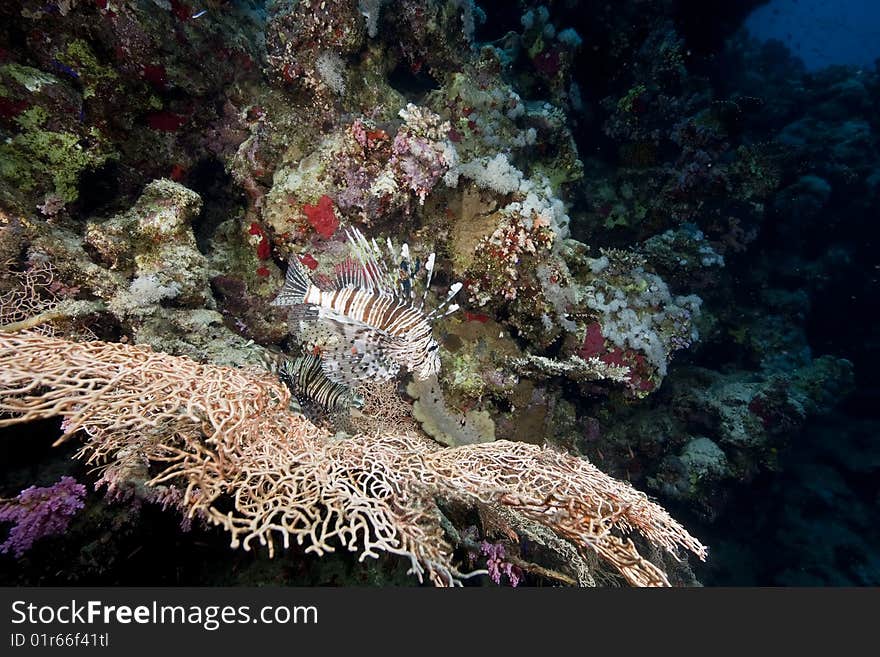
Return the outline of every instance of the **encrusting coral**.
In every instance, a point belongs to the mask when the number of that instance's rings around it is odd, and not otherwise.
[[[669,585],[664,572],[641,556],[627,534],[634,531],[673,554],[681,546],[705,559],[707,549],[662,509],[630,485],[607,476],[585,460],[528,444],[502,441],[446,449],[413,433],[379,432],[338,440],[289,409],[290,395],[285,386],[267,372],[206,364],[136,346],[98,341],[80,343],[31,333],[0,333],[0,426],[59,416],[64,418],[62,441],[81,430],[88,436],[79,455],[90,463],[110,467],[120,458],[149,460],[156,473],[149,486],[174,484],[185,491],[177,503],[184,514],[223,526],[232,535],[232,545],[248,549],[255,540],[273,552],[278,539],[286,548],[292,538],[320,556],[340,545],[367,558],[386,551],[409,559],[413,573],[440,585],[456,584],[465,576],[453,562],[453,545],[444,537],[443,520],[436,500],[507,507],[574,543],[583,552],[593,550],[633,585]]]

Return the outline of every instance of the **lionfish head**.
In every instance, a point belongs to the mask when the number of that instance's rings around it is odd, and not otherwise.
[[[425,354],[419,363],[414,364],[413,371],[415,377],[420,380],[424,380],[439,373],[440,368],[439,345],[435,340],[430,339],[425,351]]]
[[[430,333],[430,327],[425,326],[428,330],[417,337],[411,336],[410,341],[411,349],[407,355],[406,366],[416,379],[424,380],[438,373],[440,369],[439,345]]]

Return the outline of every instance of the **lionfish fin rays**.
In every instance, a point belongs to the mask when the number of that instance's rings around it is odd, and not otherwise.
[[[396,282],[388,268],[381,250],[375,240],[369,242],[357,228],[351,228],[346,232],[352,252],[360,264],[364,284],[359,287],[373,293],[383,295],[394,295],[396,291]]]
[[[283,288],[271,305],[276,306],[295,306],[303,303],[308,293],[309,289],[313,284],[309,276],[296,256],[291,256],[288,267]]]
[[[361,265],[350,257],[348,257],[334,267],[335,281],[335,289],[340,290],[348,287],[366,289],[366,283],[364,274],[364,270]]]
[[[457,311],[461,307],[457,304],[449,305],[445,312],[441,314],[441,312],[457,294],[462,289],[463,285],[461,282],[456,282],[451,287],[444,301],[440,304],[430,313],[426,317],[427,322],[432,322],[447,316]]]
[[[313,328],[314,323],[319,317],[319,307],[309,304],[300,304],[290,308],[288,315],[288,328],[291,335],[301,342],[310,341],[314,340],[314,336],[309,335],[310,328]]]
[[[420,306],[420,309],[424,308],[424,305],[429,291],[435,263],[435,253],[432,252],[428,257],[425,264],[426,276],[425,284]]]
[[[325,374],[331,381],[350,386],[369,380],[387,380],[397,375],[401,366],[391,358],[391,354],[404,348],[402,339],[391,335],[382,330],[344,316],[327,313],[322,323],[337,339],[328,341],[322,350],[322,366]]]
[[[363,288],[376,294],[392,296],[405,304],[416,305],[415,284],[417,280],[416,276],[424,269],[425,276],[423,281],[419,281],[423,288],[419,310],[423,308],[426,301],[433,275],[436,258],[434,253],[430,253],[423,265],[411,258],[409,246],[405,242],[398,250],[389,238],[386,238],[385,249],[374,239],[369,240],[356,228],[349,228],[347,234],[351,249],[361,268],[364,280]]]
[[[407,300],[412,303],[414,299],[413,278],[416,272],[417,266],[413,266],[410,256],[408,243],[404,243],[401,248],[401,252],[398,267],[398,278],[401,298]]]

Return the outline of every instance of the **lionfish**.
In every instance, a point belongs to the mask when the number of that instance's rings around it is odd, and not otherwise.
[[[425,304],[435,265],[435,254],[431,253],[422,265],[411,259],[408,245],[404,243],[398,253],[390,239],[385,243],[391,267],[375,239],[369,241],[355,228],[345,231],[355,259],[349,258],[336,268],[335,285],[330,289],[322,289],[313,282],[295,255],[290,260],[284,286],[272,305],[295,307],[291,312],[291,324],[298,327],[303,341],[312,343],[320,354],[323,372],[331,381],[353,387],[363,381],[392,379],[404,368],[421,381],[439,372],[438,343],[433,339],[431,323],[458,310],[458,304],[448,304],[463,286],[459,281],[452,285],[444,301],[428,313]],[[414,277],[422,268],[425,272],[424,292],[417,302],[413,285]]]
[[[363,407],[363,399],[347,387],[341,384],[333,382],[323,374],[321,359],[313,354],[309,354],[295,358],[282,358],[277,367],[277,372],[280,378],[298,398],[310,400],[328,411],[340,411],[351,407],[359,409]]]

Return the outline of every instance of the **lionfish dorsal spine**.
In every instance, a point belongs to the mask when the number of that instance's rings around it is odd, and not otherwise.
[[[370,269],[367,264],[367,257],[364,251],[362,244],[364,237],[357,228],[351,228],[346,230],[346,235],[349,242],[351,252],[359,265],[360,273],[356,280],[356,286],[368,292],[374,292],[374,287],[371,276]]]
[[[346,232],[352,252],[357,259],[363,271],[361,288],[368,292],[383,295],[394,295],[395,282],[380,248],[375,240],[370,241],[356,228],[350,228]]]
[[[345,284],[360,288],[367,292],[383,296],[393,296],[402,304],[406,304],[420,312],[424,311],[436,264],[436,253],[430,253],[422,265],[412,260],[408,243],[402,243],[399,253],[391,239],[386,237],[387,257],[376,239],[368,240],[357,227],[351,227],[345,231],[354,257],[359,265],[357,275],[352,271],[346,272],[340,280],[340,285]],[[445,317],[459,309],[457,304],[448,305],[462,287],[462,283],[454,283],[442,303],[424,317],[428,322]],[[418,307],[416,303],[414,277],[423,266],[425,273],[424,286]]]
[[[363,268],[349,256],[334,268],[335,274],[335,289],[339,290],[347,288],[361,288],[366,287],[363,278]]]
[[[372,249],[373,257],[379,268],[381,275],[385,280],[386,286],[390,281],[390,273],[386,261],[378,244],[373,237],[370,242]]]
[[[405,274],[401,279],[401,298],[405,300],[408,299],[411,306],[414,300],[414,289],[412,283],[412,277],[414,273],[414,269],[412,265],[408,243],[404,243],[401,248],[399,270]]]
[[[430,322],[447,316],[457,311],[459,308],[459,304],[453,304],[448,308],[446,312],[441,315],[438,315],[456,295],[461,289],[463,285],[461,282],[456,282],[451,287],[444,301],[440,304],[430,313],[426,316],[426,320]]]
[[[388,255],[388,261],[391,266],[389,277],[392,283],[391,287],[394,292],[396,297],[400,299],[406,299],[408,295],[407,285],[408,281],[400,273],[404,265],[401,257],[396,250],[389,236],[386,240],[386,244]]]
[[[391,237],[386,237],[386,245],[389,256],[389,261],[393,264],[397,262],[397,255],[395,251],[394,246],[390,238]]]
[[[425,303],[430,287],[432,279],[435,262],[435,254],[433,251],[428,257],[425,263],[426,275],[425,288],[421,299],[420,310],[424,308]]]

